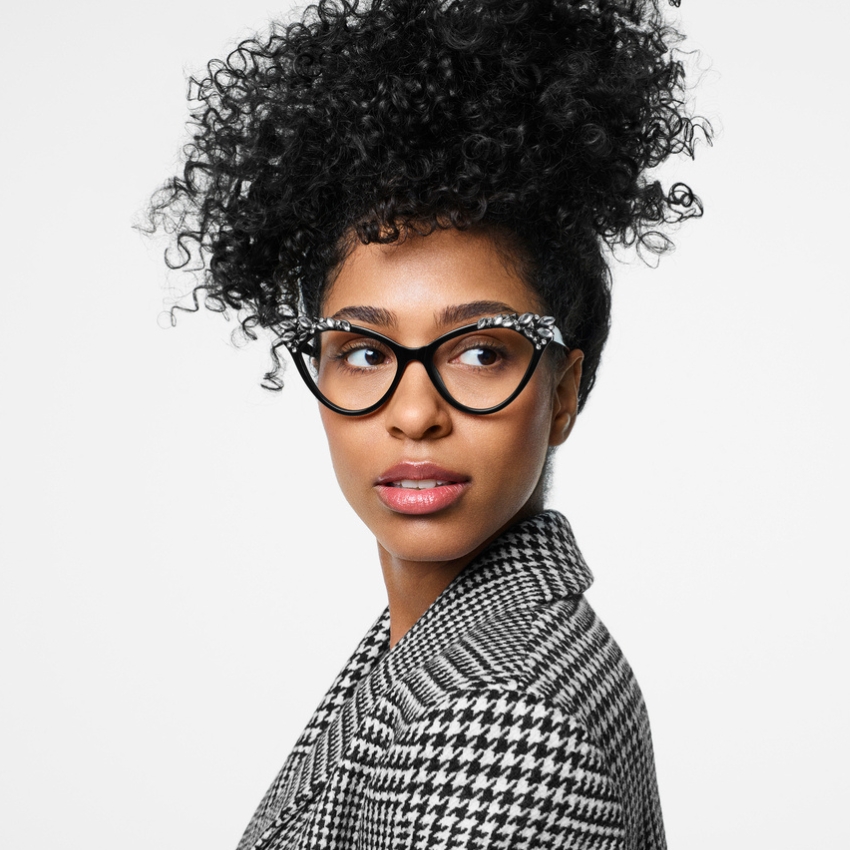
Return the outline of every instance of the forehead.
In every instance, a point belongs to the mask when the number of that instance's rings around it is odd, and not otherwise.
[[[353,307],[376,308],[376,318],[383,312],[393,314],[399,329],[426,336],[440,330],[440,316],[446,314],[446,309],[476,302],[490,302],[504,305],[512,312],[540,312],[540,305],[535,293],[521,277],[518,263],[512,262],[507,248],[497,244],[498,234],[443,229],[427,236],[410,235],[399,242],[387,245],[356,243],[341,266],[323,302],[321,314],[329,316]],[[365,324],[384,325],[384,319]]]

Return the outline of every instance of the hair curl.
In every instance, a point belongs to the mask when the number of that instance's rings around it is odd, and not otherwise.
[[[168,230],[175,242],[165,257],[170,267],[203,269],[203,280],[194,290],[212,310],[236,309],[248,337],[258,325],[274,330],[283,317],[319,311],[323,291],[353,241],[391,243],[410,230],[426,234],[438,228],[495,228],[513,235],[531,284],[558,323],[568,345],[585,351],[580,405],[591,390],[610,321],[610,277],[603,246],[638,243],[658,253],[671,245],[658,228],[701,214],[703,205],[685,184],[666,190],[646,173],[673,154],[693,155],[696,129],[710,141],[709,125],[688,115],[682,65],[672,51],[682,36],[664,22],[656,0],[321,0],[299,20],[240,43],[225,60],[211,61],[204,78],[190,80],[192,141],[186,146],[184,168],[155,194],[150,207],[151,228]],[[276,342],[266,386],[282,387]]]

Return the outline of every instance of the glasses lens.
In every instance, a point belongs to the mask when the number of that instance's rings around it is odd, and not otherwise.
[[[365,409],[378,402],[390,387],[395,376],[397,366],[395,356],[389,348],[378,340],[352,332],[328,330],[316,333],[301,349],[308,372],[322,395],[333,404],[345,410],[355,411]]]
[[[457,402],[472,409],[485,410],[505,402],[518,388],[526,374],[532,361],[535,349],[533,343],[519,332],[506,328],[489,328],[475,331],[448,340],[437,349],[434,356],[434,364],[449,393]]]

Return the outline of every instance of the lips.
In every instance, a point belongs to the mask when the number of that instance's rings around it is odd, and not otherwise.
[[[380,476],[375,483],[378,496],[387,507],[396,512],[405,514],[420,515],[434,513],[449,507],[459,500],[469,485],[468,477],[430,463],[402,462],[389,469]]]

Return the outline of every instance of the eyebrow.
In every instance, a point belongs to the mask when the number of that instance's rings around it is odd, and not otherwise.
[[[368,306],[349,306],[341,309],[333,314],[332,318],[365,322],[376,325],[387,327],[397,327],[398,321],[396,314],[393,312],[385,309]]]
[[[513,308],[503,302],[482,300],[459,305],[452,305],[445,308],[435,315],[437,326],[442,328],[452,325],[457,325],[487,315],[516,312]],[[366,322],[377,326],[397,328],[398,324],[398,317],[393,311],[371,306],[347,306],[333,314],[332,318]]]
[[[504,302],[490,301],[476,301],[465,304],[446,307],[436,316],[438,326],[443,327],[458,324],[488,315],[517,312]]]

